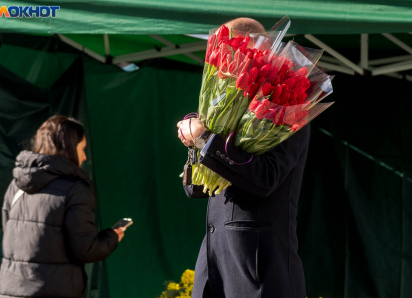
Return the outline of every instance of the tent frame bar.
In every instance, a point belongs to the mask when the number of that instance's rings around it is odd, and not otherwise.
[[[314,36],[310,34],[305,34],[304,37],[321,48],[325,49],[325,51],[352,69],[356,72],[362,75],[364,74],[364,69],[363,69],[345,57],[329,46],[324,43],[320,40]]]
[[[322,56],[319,62],[320,66],[330,70],[352,75],[356,73],[363,75],[370,72],[372,76],[385,75],[396,78],[406,79],[412,81],[412,76],[399,74],[398,71],[412,70],[412,48],[391,34],[387,33],[381,34],[410,54],[408,55],[369,60],[368,53],[369,49],[368,40],[369,34],[361,34],[360,65],[357,65],[311,34],[304,35],[304,37],[321,48],[325,49],[325,52],[332,56]],[[204,40],[196,42],[179,45],[175,44],[164,38],[158,35],[149,35],[154,39],[164,44],[166,47],[133,53],[115,57],[110,62],[114,64],[121,62],[125,62],[149,59],[164,57],[174,55],[183,54],[197,62],[203,64],[203,59],[193,54],[193,52],[205,50],[208,42]],[[62,34],[56,34],[62,41],[83,52],[102,63],[107,63],[107,59],[110,55],[110,44],[108,34],[104,34],[105,57],[85,47]],[[385,64],[394,62],[393,64],[385,65]]]
[[[196,42],[185,44],[179,45],[178,48],[174,47],[165,47],[158,50],[151,50],[134,53],[120,56],[114,58],[113,61],[114,63],[128,61],[133,61],[149,59],[164,57],[173,55],[182,54],[205,50],[207,45],[206,40],[201,42]]]
[[[95,52],[85,47],[69,38],[61,34],[57,34],[57,35],[62,41],[75,48],[85,53],[95,59],[105,64],[106,58]]]
[[[383,66],[376,68],[372,70],[372,76],[380,75],[383,74],[387,74],[399,71],[403,71],[412,69],[412,59],[411,61],[401,62]]]
[[[361,34],[361,60],[360,64],[363,69],[368,69],[368,34]]]
[[[162,37],[158,35],[150,35],[152,38],[164,44],[169,47],[173,47],[178,48],[179,46]],[[184,55],[199,63],[203,65],[204,61],[204,60],[197,56],[192,53],[185,53]]]
[[[383,37],[384,36],[391,41],[407,52],[412,55],[412,48],[391,34],[387,33],[382,33]]]
[[[355,71],[354,70],[344,66],[333,64],[321,61],[318,62],[319,66],[320,66],[327,69],[340,72],[343,73],[351,75],[355,75]]]
[[[380,65],[395,62],[399,62],[403,61],[412,60],[412,55],[406,55],[402,56],[398,56],[386,58],[371,60],[369,60],[369,65],[373,66],[378,65]]]
[[[107,33],[105,34],[104,35],[105,52],[107,58],[110,54],[110,46],[109,37]]]

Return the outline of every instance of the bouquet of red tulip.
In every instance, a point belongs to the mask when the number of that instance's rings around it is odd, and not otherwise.
[[[334,103],[318,103],[333,91],[331,82],[333,77],[328,75],[312,63],[319,59],[321,52],[303,48],[293,42],[288,42],[281,54],[282,59],[277,60],[283,64],[276,79],[265,83],[250,103],[248,110],[242,117],[237,128],[235,145],[250,153],[258,155],[262,154],[288,138]],[[271,88],[270,92],[264,90]]]
[[[232,30],[224,25],[218,29],[210,32],[205,60],[205,64],[199,101],[199,117],[205,124],[208,130],[226,138],[235,133],[235,145],[250,153],[261,154],[272,148],[289,137],[325,109],[332,104],[317,104],[324,98],[332,92],[331,77],[315,66],[323,51],[303,48],[293,42],[285,44],[280,42],[290,24],[286,16],[267,35],[259,34],[246,34]],[[192,184],[204,186],[204,192],[209,191],[209,196],[217,187],[216,194],[230,185],[228,181],[201,164],[192,165]]]

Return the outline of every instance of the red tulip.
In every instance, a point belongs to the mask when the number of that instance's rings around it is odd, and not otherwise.
[[[296,76],[296,75],[295,71],[291,70],[290,70],[285,74],[284,78],[285,80]]]
[[[304,92],[303,87],[304,87],[301,81],[298,81],[293,88],[293,90],[298,96],[302,93]]]
[[[273,86],[276,81],[277,76],[278,72],[278,69],[275,67],[273,67],[270,71],[268,76],[268,80]],[[278,84],[277,82],[276,86]]]
[[[229,56],[231,54],[229,54],[225,52],[224,54],[223,52],[219,60],[219,66],[221,69],[223,65],[226,64],[226,65],[228,64]]]
[[[245,52],[246,49],[250,40],[250,37],[248,36],[246,36],[243,41],[239,44],[239,49],[242,51],[240,52]]]
[[[274,66],[273,66],[271,70],[270,71],[269,77],[270,76],[276,77],[278,73],[278,68]]]
[[[285,114],[285,107],[284,109],[283,107],[282,112],[278,112],[274,118],[273,119],[273,123],[276,125],[282,125],[283,123],[284,118]]]
[[[297,96],[296,92],[292,91],[291,91],[289,99],[289,102],[292,102],[297,100]]]
[[[253,98],[258,90],[259,86],[256,84],[255,84],[249,89],[248,93],[248,97],[250,98]]]
[[[245,62],[242,63],[245,63],[243,67],[240,72],[242,73],[243,72],[249,72],[249,70],[251,65],[251,61],[253,60],[249,59]]]
[[[227,77],[220,69],[218,72],[218,77],[221,79],[226,79]]]
[[[237,60],[233,60],[230,64],[228,70],[229,73],[233,75],[236,74],[237,68]]]
[[[283,75],[288,71],[289,71],[290,68],[285,62],[280,69],[279,72],[279,76]]]
[[[263,96],[266,96],[270,94],[272,89],[272,85],[271,87],[270,83],[265,83],[262,87],[262,92]]]
[[[243,37],[239,35],[239,36],[235,38],[231,38],[228,42],[228,45],[232,47],[235,51],[239,48],[240,43],[243,41]]]
[[[277,62],[278,56],[277,58],[274,54],[273,56],[271,56],[269,60],[270,64],[273,64],[271,65],[275,64],[276,60]],[[277,66],[279,66],[278,64]]]
[[[236,83],[236,88],[242,90],[246,89],[249,80],[249,76],[247,72],[243,72],[245,73],[241,73],[239,77],[237,78]]]
[[[208,42],[207,53],[206,51],[205,61],[208,62],[209,62],[209,58],[211,54],[215,48],[216,36],[214,33],[212,36],[211,35]]]
[[[261,77],[263,78],[259,78],[256,83],[260,89],[260,86],[262,86],[263,82],[264,84],[265,78]]]
[[[223,65],[222,64],[218,72],[218,77],[221,79],[225,79],[228,77],[222,73],[226,73],[228,69],[227,62],[226,60]]]
[[[286,116],[284,120],[285,124],[290,125],[292,125],[295,121],[295,113],[293,112],[289,112]]]
[[[306,77],[308,73],[308,71],[306,67],[303,67],[299,69],[296,73],[297,76],[301,76]]]
[[[255,49],[254,56],[253,54],[253,59],[257,59],[261,57],[262,55],[262,53],[258,50]]]
[[[242,74],[242,69],[243,69],[246,63],[244,62],[240,63],[240,64],[236,70],[235,72],[238,76],[241,72]]]
[[[287,86],[291,89],[292,89],[295,84],[296,81],[295,78],[291,78],[287,79],[281,83]]]
[[[252,112],[254,112],[259,105],[261,103],[258,100],[254,99],[250,102],[249,109]]]
[[[246,97],[249,93],[250,88],[251,90],[252,85],[249,85],[244,91],[243,96]]]
[[[215,49],[210,56],[209,60],[209,64],[213,66],[217,66],[218,59],[219,53],[220,52],[219,49]]]
[[[309,88],[311,84],[310,84],[309,80],[306,79],[305,83],[304,81],[304,88],[303,86],[304,91],[307,91]]]
[[[277,77],[272,83],[271,81],[271,85],[275,85],[275,86],[279,84],[280,84],[280,82],[282,78],[283,77]]]
[[[292,125],[291,127],[290,125],[290,129],[295,132],[307,124],[307,122],[305,119],[301,121]]]
[[[309,111],[307,110],[303,110],[305,111],[302,111],[295,113],[295,121],[298,122],[302,120],[303,119],[307,119],[305,118],[309,115]]]
[[[258,69],[256,67],[252,67],[249,73],[250,78],[249,79],[249,84],[254,84],[257,78],[258,73]]]
[[[222,41],[228,41],[229,39],[229,28],[224,25],[222,25],[217,35],[218,44]]]
[[[263,100],[262,100],[261,104],[256,108],[255,113],[256,118],[261,119],[263,119],[268,112],[269,114],[270,110],[269,110],[271,107],[270,102],[267,101],[267,99]]]
[[[282,92],[282,87],[279,83],[277,86],[272,87],[272,98],[274,99],[278,99]]]
[[[302,94],[298,96],[297,100],[299,104],[305,103],[304,102],[307,96],[307,93],[302,93]]]
[[[241,55],[242,54],[240,50],[237,50],[234,55],[234,60],[240,61],[242,60]]]
[[[253,55],[253,53],[252,52],[249,52],[245,53],[245,56],[243,61],[245,62],[250,59],[252,59]]]
[[[281,105],[283,105],[287,103],[289,99],[290,95],[290,92],[286,90],[283,90],[283,91],[279,98],[280,100]]]
[[[268,74],[270,70],[270,64],[266,64],[260,68],[259,71],[258,77],[260,78],[261,77],[266,77]]]
[[[280,110],[277,108],[271,108],[265,116],[265,117],[267,120],[271,120],[274,119],[277,114],[277,112]]]

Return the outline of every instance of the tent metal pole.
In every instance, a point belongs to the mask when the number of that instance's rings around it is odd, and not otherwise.
[[[403,61],[412,60],[412,55],[405,55],[403,56],[398,56],[385,58],[372,60],[369,60],[369,64],[370,66],[379,65],[390,63],[398,62]]]
[[[401,74],[397,73],[392,73],[384,75],[387,76],[399,79],[406,79],[408,81],[412,82],[412,76],[410,75],[405,75],[405,76]]]
[[[337,65],[321,61],[320,60],[317,64],[322,67],[329,70],[336,71],[347,74],[351,75],[355,75],[355,71],[347,67],[339,65]]]
[[[384,74],[382,75],[386,76],[399,79],[406,79],[407,81],[411,81],[412,83],[412,76],[410,75],[405,75],[395,72],[393,73]],[[376,69],[373,67],[369,67],[370,70]]]
[[[150,35],[152,38],[164,44],[169,47],[176,47],[178,46],[174,44],[168,40],[158,35]],[[186,53],[184,55],[201,64],[204,64],[204,60],[197,56],[191,53]]]
[[[151,50],[134,53],[120,56],[114,58],[113,63],[133,61],[143,60],[148,59],[157,58],[174,55],[180,54],[184,54],[199,51],[205,50],[207,45],[207,41],[200,41],[202,42],[197,42],[179,45],[179,48],[171,47],[166,47],[159,50]]]
[[[361,34],[361,67],[364,69],[368,69],[368,34]]]
[[[372,76],[376,76],[378,75],[391,73],[399,71],[409,70],[412,69],[412,60],[410,61],[408,61],[392,64],[376,68],[372,70]]]
[[[109,37],[107,33],[105,34],[104,35],[104,40],[105,48],[105,52],[106,56],[109,56],[110,54],[110,46]]]
[[[362,75],[364,74],[364,70],[360,67],[339,53],[318,39],[314,36],[310,34],[305,34],[304,37],[321,48],[322,48],[331,55],[349,67],[354,70],[358,73]]]
[[[337,59],[333,57],[323,55],[320,57],[320,61],[328,62],[331,63],[338,64],[342,65],[342,62]]]
[[[62,41],[79,50],[82,51],[88,55],[99,61],[103,63],[105,63],[106,59],[102,56],[95,52],[85,47],[80,44],[61,34],[57,34],[57,35]]]
[[[204,59],[201,58],[192,53],[189,53],[185,54],[185,55],[193,60],[194,60],[203,65],[204,63]]]
[[[391,34],[387,33],[382,33],[383,37],[384,36],[391,41],[410,54],[412,54],[412,48]]]

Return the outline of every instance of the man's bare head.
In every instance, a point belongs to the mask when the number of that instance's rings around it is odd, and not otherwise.
[[[235,30],[247,33],[258,33],[262,34],[266,33],[266,31],[262,24],[255,20],[250,18],[243,18],[245,17],[234,19],[224,24],[227,26]]]

